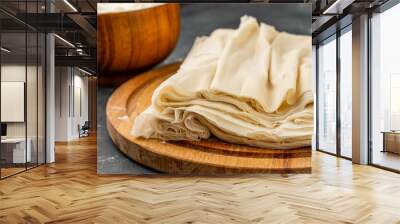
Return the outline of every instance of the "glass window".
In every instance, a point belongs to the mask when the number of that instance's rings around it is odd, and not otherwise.
[[[1,113],[2,136],[1,143],[1,175],[4,177],[26,170],[26,162],[30,162],[31,155],[30,144],[26,137],[27,130],[25,112],[26,77],[27,73],[26,58],[27,54],[26,49],[26,32],[1,33],[1,47],[8,50],[2,50],[1,63]]]
[[[37,116],[38,118],[37,107],[38,103],[37,100],[38,96],[37,92],[38,90],[37,86],[38,82],[38,65],[37,67],[38,59],[38,51],[37,47],[38,43],[38,36],[36,32],[27,32],[27,72],[26,89],[27,93],[26,95],[27,127],[27,138],[28,148],[30,152],[30,158],[27,164],[27,168],[33,167],[37,165],[37,159],[38,155],[37,152],[38,146],[37,136],[38,128],[37,130],[38,123]]]
[[[36,166],[45,162],[45,67],[44,69],[46,55],[45,50],[45,35],[10,16],[0,12],[0,17],[7,18],[8,23],[0,23],[0,38],[1,54],[0,61],[1,103],[0,107],[1,115],[0,173],[0,178],[6,177]],[[21,1],[17,3],[9,1],[0,3],[0,6],[7,6],[21,14],[25,12],[32,13],[41,12],[39,8],[39,1],[29,2],[27,6],[26,3]]]
[[[318,46],[318,100],[317,104],[318,110],[318,149],[324,151],[332,153],[336,153],[336,40],[334,35],[329,41]]]
[[[345,31],[340,37],[340,143],[341,145],[340,150],[341,156],[352,158],[352,37],[351,26],[350,29]]]
[[[398,52],[400,52],[400,30],[396,28],[400,19],[400,3],[382,13],[374,15],[371,19],[371,23],[372,35],[371,39],[372,43],[371,56],[372,61],[371,84],[370,112],[371,128],[371,155],[372,163],[378,165],[397,170],[400,170],[400,105],[399,101],[400,91],[400,64],[398,58]]]

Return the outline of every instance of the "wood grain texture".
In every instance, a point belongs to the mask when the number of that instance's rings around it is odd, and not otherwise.
[[[113,141],[121,151],[131,158],[140,163],[160,171],[172,174],[193,175],[225,174],[240,173],[303,173],[311,172],[311,147],[289,150],[278,150],[262,148],[226,143],[214,138],[213,139],[198,141],[176,141],[167,142],[154,139],[135,138],[131,134],[132,127],[136,117],[150,105],[151,101],[151,97],[155,88],[178,69],[180,64],[177,63],[144,73],[133,78],[118,88],[109,99],[106,107],[107,123],[109,134]]]
[[[349,161],[318,152],[313,152],[312,160],[313,174],[251,174],[220,178],[190,177],[183,178],[175,177],[167,177],[97,176],[96,171],[96,137],[89,137],[73,142],[56,145],[56,163],[42,166],[0,181],[0,224],[23,223],[137,223],[151,224],[172,223],[176,224],[201,223],[245,223],[278,223],[283,224],[302,223],[306,224],[321,223],[352,223],[391,224],[400,223],[400,179],[400,175],[368,166],[353,164]]]
[[[132,71],[156,64],[166,58],[176,45],[179,36],[180,28],[180,11],[179,4],[164,4],[155,7],[132,11],[116,13],[103,14],[99,14],[97,18],[97,49],[98,68],[101,75],[116,75],[120,72]]]

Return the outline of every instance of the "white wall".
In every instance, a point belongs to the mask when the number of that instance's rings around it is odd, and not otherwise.
[[[1,81],[1,108],[6,108],[3,110],[1,110],[1,122],[24,122],[25,94],[25,82],[9,82]]]
[[[56,76],[55,107],[55,122],[56,128],[55,137],[55,141],[70,141],[79,138],[78,125],[83,125],[88,119],[88,78],[76,68],[68,67],[57,67],[55,72]],[[80,105],[82,111],[80,111]]]
[[[1,68],[1,80],[4,81],[18,81],[25,82],[25,72],[26,74],[25,68],[26,70],[25,65],[21,65],[15,64],[14,65],[10,64],[11,65],[2,65]],[[7,123],[7,137],[25,137],[25,123],[23,122],[10,122],[12,123]],[[1,110],[6,110],[6,108],[1,108]]]
[[[29,66],[25,67],[25,65],[13,64],[6,64],[1,66],[1,81],[11,81],[26,82],[25,78],[26,74],[26,68],[27,70],[27,74],[29,83],[29,87],[35,86],[35,88],[27,88],[27,106],[34,107],[34,111],[36,111],[37,102],[36,95],[36,80],[30,76],[36,76],[36,66]],[[7,137],[25,137],[25,122],[7,122]],[[36,121],[37,117],[36,113],[27,113],[27,118],[28,122],[34,122],[34,124],[28,124],[28,129],[34,125],[36,125]],[[7,110],[7,108],[0,108],[3,110]],[[27,111],[29,112],[32,111],[32,108]],[[29,136],[29,129],[28,131],[28,138]],[[36,126],[34,128],[36,131]]]
[[[69,134],[69,125],[68,120],[69,122],[69,95],[68,97],[70,79],[69,75],[69,68],[65,67],[56,67],[55,70],[55,137],[55,141],[68,141],[69,137],[68,132]]]
[[[83,74],[79,72],[77,76],[76,71],[78,70],[75,70],[74,80],[73,84],[74,88],[74,93],[73,91],[74,96],[72,96],[74,100],[74,106],[72,109],[72,136],[74,136],[74,138],[77,138],[79,133],[77,128],[78,124],[83,125],[85,121],[88,121],[88,78],[81,75]]]

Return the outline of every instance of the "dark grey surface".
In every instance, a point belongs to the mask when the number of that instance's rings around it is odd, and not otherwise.
[[[239,26],[241,15],[247,15],[256,17],[259,22],[263,22],[275,26],[278,30],[298,34],[302,34],[311,35],[311,4],[294,3],[282,4],[248,3],[228,4],[224,3],[208,4],[198,3],[200,4],[183,4],[181,8],[181,29],[180,38],[175,49],[169,57],[162,62],[159,66],[173,62],[184,57],[188,52],[197,36],[209,35],[212,31],[218,28],[235,28]],[[115,146],[108,135],[105,123],[105,107],[107,99],[112,93],[115,88],[110,88],[98,87],[97,109],[98,121],[97,146],[97,155],[98,155],[97,168],[98,174],[157,174],[158,172],[142,166],[134,161],[123,155]]]

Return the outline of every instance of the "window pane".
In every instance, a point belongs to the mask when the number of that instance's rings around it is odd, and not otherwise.
[[[332,153],[336,153],[336,41],[334,38],[333,40],[325,44],[319,46],[318,51],[318,104],[317,102],[318,110],[318,149]]]
[[[374,15],[371,20],[372,30],[372,68],[371,81],[372,95],[371,99],[372,143],[372,163],[398,170],[400,170],[400,107],[399,103],[400,89],[400,64],[398,58],[398,52],[400,52],[400,30],[395,28],[400,20],[400,4],[397,5],[382,13]]]
[[[46,55],[45,50],[45,36],[43,33],[39,33],[38,38],[39,38],[38,49],[38,57],[39,61],[38,66],[38,80],[37,78],[38,84],[38,164],[42,164],[45,163],[45,86],[45,59]]]
[[[352,35],[351,30],[341,35],[340,40],[340,100],[340,104],[341,138],[341,155],[347,157],[352,158]]]
[[[33,167],[37,165],[37,110],[37,89],[37,79],[38,69],[37,64],[38,60],[37,53],[37,42],[38,40],[36,32],[27,32],[27,46],[28,52],[27,59],[27,74],[26,87],[27,91],[26,100],[27,105],[26,109],[27,113],[27,139],[30,149],[31,153],[29,155],[30,157],[27,164],[28,168]]]
[[[8,51],[1,50],[1,65],[1,118],[2,128],[1,151],[1,168],[2,178],[25,170],[25,163],[30,161],[30,142],[26,140],[25,98],[27,69],[26,64],[26,32],[18,32],[14,33],[1,33],[1,46]]]

